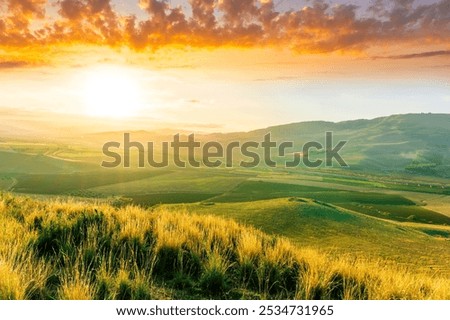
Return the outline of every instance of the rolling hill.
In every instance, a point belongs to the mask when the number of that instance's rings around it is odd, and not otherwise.
[[[450,134],[450,114],[405,114],[378,118],[370,120],[354,120],[335,123],[322,121],[302,122],[276,126],[245,132],[197,134],[196,139],[201,142],[216,141],[226,145],[233,141],[245,142],[250,141],[262,142],[265,135],[270,132],[273,141],[280,143],[287,141],[293,142],[296,147],[288,152],[301,152],[304,144],[310,141],[317,141],[324,144],[325,132],[333,132],[334,145],[341,140],[348,141],[340,153],[350,166],[350,170],[365,172],[372,172],[385,174],[395,172],[443,177],[450,177],[450,143],[447,138]],[[180,131],[173,128],[172,133],[158,134],[153,132],[139,131],[130,131],[132,140],[144,143],[151,141],[155,143],[156,153],[162,141],[172,141],[174,134]],[[123,133],[115,132],[90,134],[88,139],[99,143],[110,140],[123,142]],[[236,154],[234,161],[238,162],[249,159]],[[323,156],[323,150],[312,153],[318,156]],[[186,135],[181,134],[181,139],[187,140]]]
[[[414,272],[399,266],[388,265],[364,259],[351,259],[341,256],[326,256],[300,243],[295,244],[279,236],[270,236],[250,227],[222,218],[161,208],[152,211],[132,206],[116,208],[106,204],[68,201],[37,201],[30,198],[0,195],[0,224],[4,231],[0,235],[0,299],[201,299],[435,299],[449,299],[449,278],[437,274]],[[313,215],[327,226],[333,221],[346,222],[347,227],[358,220],[358,216],[327,209]],[[296,210],[285,213],[292,219],[294,215],[310,215],[298,201],[285,200],[275,205],[277,211],[291,205]]]
[[[226,145],[233,141],[251,141],[262,142],[265,134],[271,133],[272,139],[279,143],[287,141],[293,141],[295,148],[288,152],[301,152],[303,144],[309,141],[324,142],[325,132],[333,132],[335,145],[339,140],[348,141],[340,153],[346,162],[351,166],[347,169],[360,172],[371,172],[384,174],[396,172],[450,178],[450,143],[447,138],[450,133],[450,114],[405,114],[378,118],[369,120],[354,120],[335,123],[322,121],[302,122],[276,126],[245,132],[223,133],[197,133],[196,138],[199,142],[216,141]],[[181,132],[181,139],[187,139],[184,130],[168,129],[158,132],[142,130],[138,131],[104,132],[90,132],[87,128],[77,129],[76,134],[70,131],[62,132],[61,128],[55,129],[58,134],[53,134],[52,138],[45,137],[41,139],[75,145],[83,145],[95,154],[86,160],[97,165],[102,162],[101,147],[107,141],[117,141],[123,143],[123,132],[130,132],[132,140],[141,142],[145,144],[150,141],[155,143],[155,152],[159,154],[162,141],[172,141],[173,134]],[[14,139],[14,131],[22,141],[26,140],[35,142],[40,133],[9,129],[1,136],[9,141]],[[238,163],[249,158],[237,154],[233,162]],[[78,159],[76,152],[66,154],[67,159],[73,158]],[[323,150],[310,153],[314,156],[323,156]],[[4,118],[6,128],[11,125]],[[284,158],[277,161],[283,163]]]
[[[404,115],[396,115],[368,120],[357,120],[334,123],[321,121],[311,122],[302,122],[270,127],[244,133],[234,133],[222,135],[209,135],[209,139],[217,137],[221,140],[227,142],[233,140],[260,141],[265,134],[271,133],[273,141],[291,141],[300,148],[294,151],[302,151],[300,147],[308,141],[317,141],[324,143],[324,133],[328,131],[333,132],[335,144],[340,140],[348,141],[341,153],[342,157],[347,161],[351,169],[363,171],[389,172],[394,171],[406,171],[412,173],[434,175],[450,177],[450,142],[448,138],[450,134],[450,114],[406,114]]]
[[[184,210],[192,213],[218,216],[224,218],[231,218],[239,222],[251,225],[271,235],[283,235],[298,245],[310,247],[330,254],[343,255],[368,259],[382,259],[386,263],[408,266],[414,270],[429,271],[436,272],[450,276],[449,262],[450,258],[450,226],[433,226],[427,225],[430,230],[423,229],[387,220],[375,218],[333,205],[305,198],[292,197],[285,198],[244,202],[229,202],[217,203],[206,202],[195,204],[173,205],[163,205],[170,210]]]

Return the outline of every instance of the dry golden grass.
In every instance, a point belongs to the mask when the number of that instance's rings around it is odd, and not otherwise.
[[[326,256],[312,249],[297,247],[285,239],[266,235],[256,229],[243,226],[231,220],[159,209],[151,211],[132,206],[117,208],[103,204],[88,204],[72,201],[40,201],[3,194],[0,198],[0,226],[3,231],[0,235],[0,299],[151,299],[214,298],[229,299],[256,298],[279,299],[450,299],[450,279],[424,274],[413,273],[403,268],[376,262]]]

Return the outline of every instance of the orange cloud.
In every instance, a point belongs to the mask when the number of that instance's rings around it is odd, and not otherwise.
[[[0,69],[6,69],[24,67],[28,65],[29,65],[29,63],[25,61],[0,61]]]
[[[18,13],[25,16],[30,17],[34,16],[39,18],[43,18],[45,13],[44,7],[47,1],[48,0],[8,0],[8,10],[14,13]]]
[[[315,0],[302,9],[283,12],[278,12],[272,0],[186,0],[191,9],[192,14],[187,15],[181,7],[171,7],[168,1],[158,0],[139,0],[139,7],[147,14],[147,18],[141,19],[120,12],[111,4],[111,0],[60,0],[51,2],[57,6],[57,16],[50,16],[44,11],[48,0],[2,0],[7,3],[5,12],[0,18],[0,45],[15,46],[47,45],[59,43],[102,44],[114,46],[126,46],[137,49],[148,48],[157,48],[169,45],[185,45],[198,47],[213,46],[271,47],[276,46],[287,47],[300,52],[362,51],[375,46],[408,43],[442,45],[446,51],[450,42],[450,0],[441,0],[433,4],[414,6],[412,0],[400,0],[390,1],[390,6],[383,0],[376,0],[364,15],[357,14],[358,7],[352,4],[338,5],[331,5],[321,0]],[[40,21],[42,26],[38,28],[31,27],[35,21]]]
[[[440,56],[450,56],[450,50],[442,50],[438,51],[432,51],[416,53],[400,55],[382,56],[383,57],[378,56],[372,58],[376,59],[407,59],[424,58]]]

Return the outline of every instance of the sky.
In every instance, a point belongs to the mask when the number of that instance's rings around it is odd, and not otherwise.
[[[401,113],[448,113],[450,109],[450,0],[345,1],[293,0],[174,0],[168,1],[146,0],[0,0],[0,108],[31,113],[51,113],[99,119],[119,128],[130,124],[130,119],[137,119],[141,129],[171,127],[207,131],[248,130],[277,124],[315,120],[339,121],[383,116]]]

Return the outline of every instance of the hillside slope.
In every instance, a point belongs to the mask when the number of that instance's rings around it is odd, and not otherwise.
[[[269,234],[284,236],[298,245],[310,247],[335,254],[343,254],[355,257],[371,259],[375,257],[388,263],[403,265],[416,270],[436,272],[443,275],[450,276],[450,242],[445,236],[450,236],[450,226],[442,226],[432,230],[432,225],[426,225],[432,232],[422,232],[412,224],[400,223],[374,218],[319,201],[302,198],[293,197],[267,200],[227,203],[206,203],[178,205],[164,205],[169,210],[186,210],[197,214],[212,215],[235,220],[255,227]],[[430,236],[434,231],[435,236]]]
[[[450,134],[450,114],[402,114],[368,120],[356,120],[333,123],[324,121],[301,122],[276,126],[246,132],[196,134],[196,140],[202,142],[216,141],[225,146],[234,141],[252,141],[261,143],[267,133],[271,133],[272,140],[279,143],[288,141],[294,143],[295,148],[287,150],[288,155],[294,152],[301,152],[304,144],[310,141],[318,141],[324,145],[325,132],[333,132],[334,145],[341,140],[348,141],[340,154],[350,166],[350,170],[381,173],[392,172],[398,172],[443,177],[450,177],[450,142],[447,138]],[[68,158],[79,159],[82,152],[93,153],[85,159],[81,156],[81,160],[98,164],[103,160],[101,153],[103,144],[107,141],[117,141],[123,145],[125,131],[94,133],[86,131],[76,134],[69,132],[59,135],[54,135],[52,141],[83,147],[77,155],[73,150],[64,154]],[[139,141],[145,145],[149,142],[154,142],[154,153],[160,157],[161,142],[173,141],[173,135],[185,131],[174,128],[158,132],[142,131],[128,131],[132,141]],[[41,136],[20,131],[20,141],[36,142],[36,138]],[[233,160],[236,164],[243,160],[248,162],[249,158],[236,152]],[[310,151],[314,159],[319,158],[323,159],[324,150],[314,150]],[[275,157],[279,164],[282,165],[292,157]],[[8,137],[14,141],[14,131],[3,135],[3,141]],[[186,133],[182,134],[181,140],[187,140]],[[26,173],[27,164],[21,172]],[[12,155],[0,154],[4,158]],[[55,162],[49,165],[62,165]],[[262,156],[262,147],[258,151]],[[24,161],[36,160],[24,158]],[[184,148],[180,155],[184,155]],[[133,154],[132,159],[137,158]]]
[[[450,114],[401,114],[367,120],[355,120],[339,122],[313,121],[279,125],[246,132],[196,134],[196,140],[201,142],[218,141],[225,146],[234,141],[252,141],[261,143],[268,132],[273,140],[279,143],[288,141],[294,143],[295,148],[287,152],[301,152],[304,144],[310,141],[318,141],[324,145],[325,132],[333,132],[334,146],[340,140],[348,141],[340,153],[353,170],[376,172],[404,172],[416,174],[446,177],[450,177],[450,142],[447,138],[450,134]],[[131,139],[145,143],[149,141],[155,142],[155,152],[157,153],[162,141],[172,141],[173,135],[181,131],[175,129],[170,133],[155,134],[154,132],[138,131],[131,132]],[[123,142],[123,132],[109,132],[90,135],[88,140],[102,142],[109,140]],[[237,164],[240,160],[249,161],[246,157],[236,154],[234,160]],[[310,153],[319,157],[323,156],[324,150]],[[181,140],[187,140],[186,134],[182,135]],[[283,158],[278,159],[283,163],[287,159]]]
[[[318,141],[323,143],[325,132],[329,131],[333,132],[335,144],[340,140],[348,141],[341,154],[353,169],[381,171],[389,171],[394,170],[422,174],[450,177],[450,142],[448,138],[450,134],[450,114],[405,114],[378,118],[370,120],[354,120],[335,123],[320,121],[296,123],[271,127],[240,134],[231,134],[222,136],[223,140],[230,140],[236,138],[255,141],[260,141],[265,134],[270,132],[274,141],[293,141],[295,145],[300,147],[295,151],[301,151],[301,146],[308,141]]]
[[[88,204],[80,202],[38,201],[27,198],[2,195],[0,199],[0,224],[3,231],[0,235],[0,299],[150,299],[209,298],[232,299],[248,298],[311,299],[450,299],[450,280],[436,276],[409,273],[402,269],[369,262],[326,257],[313,250],[301,248],[282,238],[269,236],[252,228],[243,226],[231,220],[165,210],[148,211],[135,207],[115,208],[105,204]]]

